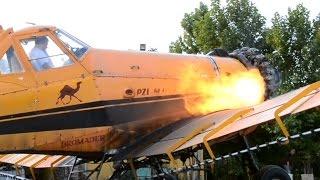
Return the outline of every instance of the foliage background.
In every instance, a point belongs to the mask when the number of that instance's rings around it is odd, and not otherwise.
[[[253,47],[257,48],[268,57],[273,66],[277,68],[281,73],[282,83],[275,95],[278,95],[320,80],[320,14],[314,19],[310,19],[310,12],[301,3],[292,9],[288,9],[287,15],[281,16],[275,12],[270,28],[266,26],[266,18],[262,16],[256,6],[248,0],[228,0],[226,5],[222,6],[219,0],[212,0],[210,7],[202,3],[193,12],[185,14],[180,24],[184,30],[183,34],[170,44],[170,52],[177,53],[182,53],[205,54],[211,51],[215,48],[223,48],[230,52],[241,47]],[[313,172],[315,176],[320,177],[319,161],[320,159],[320,141],[318,137],[311,137],[311,138],[294,141],[285,147],[279,147],[257,154],[262,164],[272,163],[282,165],[284,158],[291,163],[292,170],[295,174]],[[320,127],[320,108],[305,112],[295,116],[286,117],[286,124],[289,129],[291,134],[294,134],[315,128]],[[273,124],[264,126],[261,131],[266,131],[265,135],[255,136],[253,141],[258,142],[270,138],[275,138],[280,136],[279,129]],[[289,155],[289,151],[296,152],[292,155]],[[232,163],[236,166],[239,163]]]

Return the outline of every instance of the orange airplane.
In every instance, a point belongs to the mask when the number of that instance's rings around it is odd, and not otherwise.
[[[207,55],[184,55],[147,52],[107,50],[93,48],[63,30],[50,26],[35,26],[16,31],[12,29],[0,30],[0,128],[0,153],[58,154],[79,156],[83,158],[99,159],[104,154],[115,154],[135,144],[140,140],[162,129],[178,123],[189,118],[198,117],[220,110],[241,108],[258,104],[264,101],[278,86],[280,79],[278,73],[269,63],[264,56],[254,49],[244,48],[229,54],[221,49],[217,49]]]

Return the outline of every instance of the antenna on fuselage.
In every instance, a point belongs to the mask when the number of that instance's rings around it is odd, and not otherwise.
[[[26,24],[29,24],[35,26],[36,24],[37,23],[30,22],[26,22]]]

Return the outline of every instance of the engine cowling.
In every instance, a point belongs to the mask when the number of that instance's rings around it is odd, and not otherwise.
[[[231,57],[236,59],[240,61],[243,65],[249,69],[255,68],[259,69],[260,72],[264,79],[266,85],[265,94],[265,99],[269,99],[274,93],[281,83],[281,75],[277,69],[272,66],[270,62],[259,50],[255,48],[243,47],[244,48],[237,49],[230,53],[229,53],[222,49],[215,49],[215,50],[208,53],[208,55],[213,56],[213,55],[227,57]]]

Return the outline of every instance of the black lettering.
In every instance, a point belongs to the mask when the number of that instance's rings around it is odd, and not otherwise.
[[[84,143],[88,143],[88,138],[85,138]]]
[[[90,143],[102,141],[105,141],[105,136],[103,135],[98,135],[100,136],[86,137],[88,138],[77,139],[62,141],[61,143],[61,147],[64,148],[65,148],[76,145],[80,145],[86,143]]]
[[[70,147],[71,146],[72,146],[76,144],[76,140],[72,140],[71,143]]]
[[[159,94],[160,93],[160,89],[159,88],[155,88],[154,91],[154,93]]]
[[[88,139],[88,143],[91,143],[92,141],[92,137],[89,137]]]
[[[67,145],[66,141],[62,141],[61,146],[63,148],[65,148]]]
[[[81,139],[77,139],[76,144],[77,145],[83,144],[83,139],[79,140]]]
[[[138,95],[142,94],[142,89],[137,89],[137,95]]]
[[[90,137],[90,143],[94,142],[95,137]]]
[[[100,141],[105,141],[105,136],[101,135],[100,136]]]
[[[146,91],[145,87],[143,90],[142,88],[142,95],[145,95]]]

